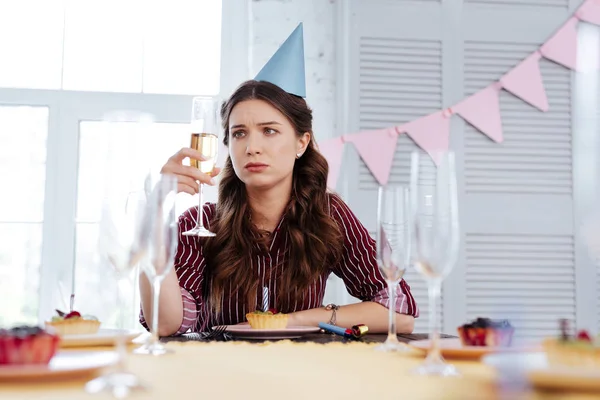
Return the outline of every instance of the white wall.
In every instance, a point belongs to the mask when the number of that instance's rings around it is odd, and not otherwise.
[[[313,110],[314,120],[314,131],[317,141],[334,136],[336,128],[336,80],[335,27],[336,1],[332,0],[251,0],[250,33],[250,76],[254,77],[281,44],[300,22],[303,22],[304,32],[307,87],[307,101]]]
[[[336,136],[336,73],[337,69],[336,56],[336,25],[337,5],[335,0],[250,0],[249,32],[250,38],[249,49],[249,77],[254,77],[281,44],[300,22],[303,22],[306,66],[307,94],[307,102],[312,109],[314,118],[313,129],[317,142]],[[333,275],[329,281],[325,295],[324,304],[331,302],[341,304],[353,301],[347,293],[341,280]]]

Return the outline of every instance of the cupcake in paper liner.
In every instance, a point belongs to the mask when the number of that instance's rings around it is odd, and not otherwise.
[[[285,329],[287,326],[288,318],[287,314],[274,312],[269,310],[265,312],[261,311],[256,311],[252,313],[247,313],[246,317],[252,329]]]

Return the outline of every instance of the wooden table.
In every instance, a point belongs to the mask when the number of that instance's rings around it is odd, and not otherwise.
[[[299,400],[323,398],[329,400],[363,399],[368,400],[395,400],[399,399],[420,400],[454,399],[533,400],[547,399],[584,400],[599,399],[597,395],[569,393],[546,393],[529,390],[516,390],[514,386],[499,384],[495,371],[490,367],[475,360],[449,360],[462,373],[459,378],[415,376],[412,372],[423,360],[423,352],[415,350],[405,353],[383,353],[374,350],[374,344],[385,340],[385,335],[369,335],[361,341],[346,341],[341,337],[328,334],[315,334],[302,340],[261,343],[239,341],[215,342],[199,341],[193,334],[175,338],[164,338],[166,345],[175,353],[161,357],[130,355],[127,362],[130,370],[148,384],[148,390],[135,392],[127,398],[148,400],[205,399],[220,399]],[[37,400],[112,399],[111,394],[88,395],[83,389],[90,376],[82,376],[68,380],[7,383],[0,383],[0,399]],[[398,336],[402,342],[426,338],[421,334]],[[86,348],[65,351],[107,351],[107,348]],[[130,350],[139,345],[130,345]]]

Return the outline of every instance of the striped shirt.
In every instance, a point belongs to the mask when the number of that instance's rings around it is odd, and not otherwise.
[[[376,249],[375,242],[348,206],[336,194],[329,194],[329,214],[338,224],[344,239],[343,252],[341,260],[321,275],[304,292],[301,300],[292,305],[292,312],[322,307],[327,279],[332,272],[342,279],[349,293],[360,300],[377,302],[388,308],[392,305],[396,312],[418,317],[419,313],[418,307],[408,285],[404,280],[400,280],[395,301],[390,303],[385,279],[376,264]],[[179,219],[180,238],[175,261],[175,270],[179,280],[184,312],[182,323],[176,334],[181,334],[191,330],[192,332],[203,331],[210,326],[235,324],[246,321],[245,314],[250,311],[245,300],[239,296],[232,286],[225,290],[220,314],[215,315],[205,303],[202,291],[206,265],[201,242],[198,238],[180,235],[195,226],[198,207],[192,207],[182,214]],[[260,281],[256,304],[262,304],[262,287],[268,287],[270,293],[277,293],[278,269],[286,267],[288,236],[285,232],[284,215],[275,231],[268,252],[264,253],[258,250],[252,254],[251,267],[256,270]],[[216,207],[215,203],[206,203],[203,209],[203,219],[205,224],[210,230],[210,222],[214,218]],[[270,296],[269,307],[276,308],[274,296]],[[139,322],[148,330],[142,311]]]

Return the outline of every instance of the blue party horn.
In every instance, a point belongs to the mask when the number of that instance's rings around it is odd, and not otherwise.
[[[320,321],[319,326],[320,328],[328,332],[347,338],[352,338],[354,337],[351,330],[333,325],[321,322]]]

